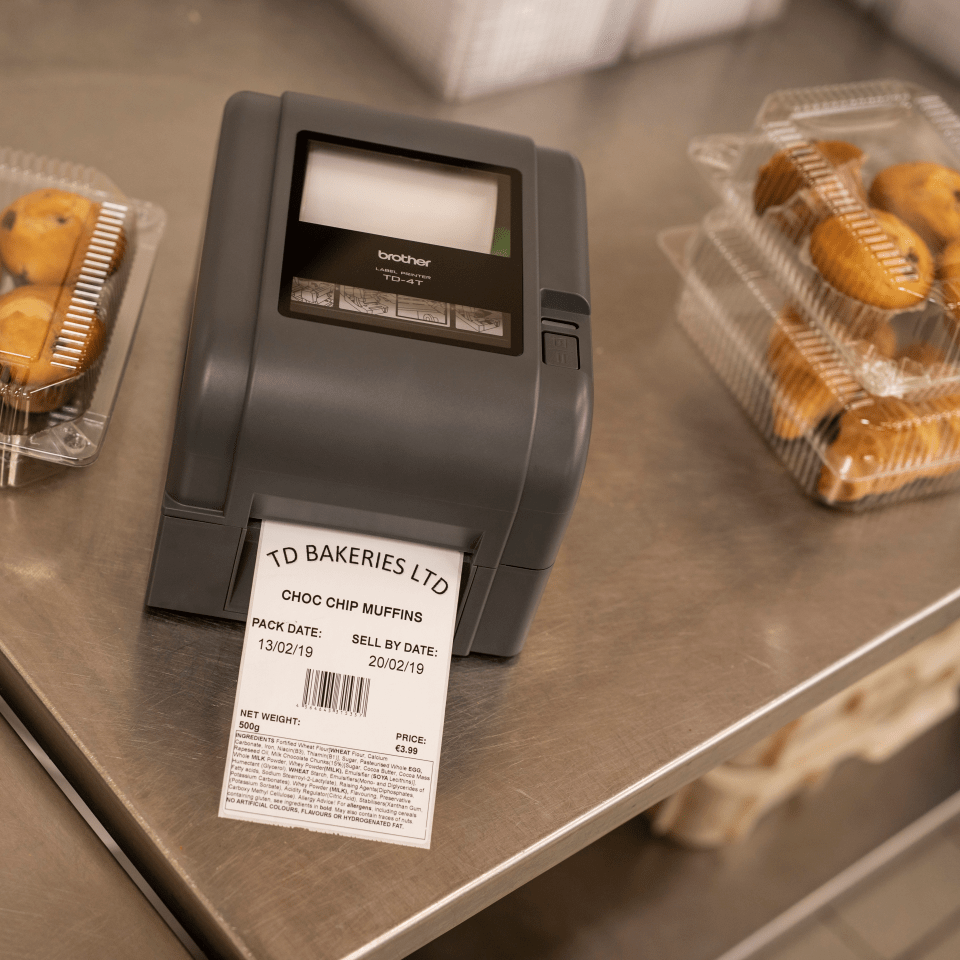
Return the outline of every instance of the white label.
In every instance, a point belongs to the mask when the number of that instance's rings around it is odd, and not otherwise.
[[[220,816],[429,848],[462,558],[457,551],[363,535],[264,520],[262,524],[219,812]]]

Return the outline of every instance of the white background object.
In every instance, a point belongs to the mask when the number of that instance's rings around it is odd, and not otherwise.
[[[853,757],[876,763],[884,761],[955,711],[960,701],[960,621],[957,622],[678,791],[648,812],[655,831],[692,846],[713,847],[735,842],[747,836],[764,813],[794,794],[820,786],[843,760]]]
[[[786,5],[786,0],[708,0],[701,2],[658,0],[638,1],[635,21],[628,43],[627,53],[634,58],[648,51],[694,41],[734,30],[760,25],[779,16]]]
[[[464,100],[499,90],[606,66],[625,56],[634,56],[655,49],[769,21],[781,13],[787,0],[343,0],[378,32],[425,82],[446,100]]]
[[[850,0],[857,6],[879,17],[894,32],[956,75],[960,75],[960,4],[953,0],[887,0],[881,3],[875,0]]]

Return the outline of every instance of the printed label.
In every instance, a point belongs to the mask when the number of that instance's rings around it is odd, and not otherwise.
[[[462,557],[457,551],[363,535],[264,520],[262,524],[219,812],[220,816],[429,848]]]

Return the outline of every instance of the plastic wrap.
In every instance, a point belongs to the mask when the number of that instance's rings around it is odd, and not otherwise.
[[[0,148],[0,378],[0,486],[19,486],[66,466],[86,466],[96,460],[110,418],[143,303],[156,249],[163,231],[166,215],[154,205],[126,198],[112,182],[96,170]]]
[[[842,354],[817,327],[805,319],[769,269],[753,242],[726,209],[720,208],[708,215],[699,227],[676,228],[661,235],[661,243],[686,280],[678,307],[678,318],[804,491],[830,506],[859,509],[960,487],[960,393],[908,399],[873,394],[855,379]]]
[[[947,393],[960,385],[960,122],[940,98],[908,84],[887,81],[775,93],[766,99],[750,134],[703,137],[692,141],[690,152],[744,232],[755,242],[764,262],[805,316],[827,336],[845,358],[854,376],[876,395],[906,397]],[[899,347],[914,346],[891,357],[885,349],[892,327]]]
[[[766,99],[750,133],[696,138],[690,155],[724,201],[698,225],[662,233],[660,243],[686,280],[677,311],[680,320],[804,490],[828,505],[858,509],[960,487],[960,122],[939,97],[896,80],[779,92]]]

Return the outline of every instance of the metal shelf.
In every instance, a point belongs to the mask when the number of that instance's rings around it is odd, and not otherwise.
[[[649,956],[664,960],[715,960],[806,898],[960,790],[960,715],[954,715],[880,766],[853,759],[841,765],[820,789],[800,795],[768,814],[749,837],[737,844],[713,850],[693,850],[651,835],[645,818],[634,819],[411,955],[408,960],[480,960],[495,956],[504,960],[558,960],[565,957],[579,960],[624,955]]]

